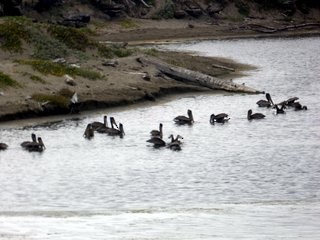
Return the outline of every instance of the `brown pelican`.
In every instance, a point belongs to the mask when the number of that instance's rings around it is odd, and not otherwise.
[[[94,130],[92,126],[92,124],[88,124],[83,135],[85,138],[90,139],[94,137]]]
[[[177,137],[175,139],[174,137],[172,134],[168,137],[171,138],[171,142],[167,144],[167,147],[171,149],[172,150],[176,151],[180,151],[181,150],[181,146],[182,142],[178,139],[180,138],[183,139],[183,137],[179,135],[175,136]]]
[[[276,114],[285,114],[284,108],[285,110],[285,104],[282,104],[280,109],[279,107],[276,103],[275,107],[276,109]]]
[[[212,114],[211,113],[210,119],[210,123],[213,124],[215,123],[213,122],[224,123],[230,119],[229,117],[228,119],[228,114],[224,113],[221,113],[216,115]]]
[[[8,145],[4,143],[0,143],[0,150],[6,150],[8,147]]]
[[[106,115],[102,118],[104,119],[103,123],[101,122],[96,121],[91,123],[91,126],[94,131],[102,127],[107,127],[107,117]]]
[[[97,129],[97,132],[100,133],[108,133],[109,129],[114,129],[114,126],[118,127],[117,128],[116,130],[120,129],[119,128],[115,121],[114,117],[110,117],[110,121],[111,127],[108,127],[106,123],[106,126],[102,126]]]
[[[182,125],[186,124],[190,124],[190,125],[194,123],[193,115],[191,110],[189,108],[187,112],[188,116],[189,117],[183,116],[178,116],[174,118],[174,122],[177,124]]]
[[[113,128],[111,128],[107,129],[105,133],[106,133],[111,136],[120,136],[122,138],[125,134],[124,130],[123,125],[121,122],[119,125],[119,129]]]
[[[32,134],[32,140],[34,141],[26,141],[22,143],[21,144],[22,147],[27,150],[31,152],[42,152],[45,148],[45,146],[41,138],[42,137],[38,137],[38,143],[36,140],[36,135],[34,134]]]
[[[163,125],[161,122],[159,125],[159,130],[152,130],[150,133],[152,137],[158,137],[162,139],[163,135],[163,129],[162,131],[163,127]]]
[[[152,137],[152,138],[146,141],[147,142],[152,143],[153,145],[153,147],[158,148],[166,146],[166,142],[160,138],[158,137]]]
[[[250,110],[252,109],[248,110],[247,117],[248,120],[257,119],[261,119],[265,118],[265,115],[261,113],[256,113],[252,114],[252,110]]]
[[[303,106],[298,102],[294,102],[292,106],[293,106],[295,111],[306,110],[307,110],[307,106]]]
[[[268,108],[272,106],[273,104],[274,106],[274,104],[269,93],[266,93],[266,99],[268,100],[260,100],[255,103],[260,107],[266,107]]]
[[[41,137],[38,137],[38,142],[33,144],[29,145],[28,149],[30,152],[33,151],[38,152],[42,152],[45,148],[45,146],[43,142]]]
[[[293,97],[289,98],[289,99],[285,101],[285,104],[290,107],[294,107],[294,105],[295,101],[299,99],[298,97]]]
[[[33,133],[32,132],[31,137],[32,141],[25,141],[21,143],[21,146],[26,149],[28,146],[29,145],[35,143],[37,143],[36,135]]]

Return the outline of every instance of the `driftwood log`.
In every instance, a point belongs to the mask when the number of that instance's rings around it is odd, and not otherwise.
[[[233,92],[251,93],[252,94],[264,93],[264,92],[249,87],[242,84],[237,84],[231,81],[227,81],[198,72],[194,71],[184,68],[171,65],[158,60],[140,57],[141,58],[137,58],[137,61],[144,65],[151,64],[155,66],[159,71],[173,79],[189,84],[206,87],[212,89],[219,90],[223,90]]]

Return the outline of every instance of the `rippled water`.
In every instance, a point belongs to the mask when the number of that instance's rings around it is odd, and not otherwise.
[[[2,125],[1,140],[9,144],[9,150],[0,153],[0,239],[145,239],[320,239],[320,194],[319,190],[320,174],[320,123],[319,109],[320,75],[320,38],[210,41],[167,46],[163,48],[194,51],[204,55],[228,57],[240,62],[259,66],[250,75],[237,80],[258,89],[270,92],[274,100],[278,102],[297,95],[301,103],[308,106],[308,111],[296,112],[289,109],[285,115],[275,115],[274,110],[257,108],[255,101],[263,99],[264,95],[216,94],[185,94],[172,99],[122,108],[107,109],[80,115],[78,120],[63,119],[47,126],[31,127],[44,120],[29,120]],[[103,113],[113,117],[124,124],[126,134],[123,139],[97,134],[91,142],[82,137],[85,126],[90,122],[102,119]],[[179,134],[184,137],[182,151],[174,152],[168,149],[154,149],[146,143],[150,130],[158,128],[160,121],[164,126],[164,135]],[[21,149],[20,142],[29,139],[32,132],[42,137],[47,148],[43,153],[29,153]],[[187,108],[193,110],[195,122],[193,126],[175,126],[172,120],[176,115],[186,115]],[[209,124],[210,113],[226,112],[232,117],[228,124],[213,126]],[[246,114],[249,108],[266,114],[266,119],[259,121],[247,121]]]

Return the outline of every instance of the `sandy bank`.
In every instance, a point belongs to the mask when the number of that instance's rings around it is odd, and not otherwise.
[[[20,87],[7,87],[0,90],[0,121],[5,121],[18,119],[69,113],[70,109],[52,108],[46,108],[43,102],[36,101],[30,97],[35,94],[56,94],[64,88],[77,93],[80,102],[77,106],[80,111],[130,104],[143,101],[155,101],[158,97],[191,91],[213,91],[202,87],[182,83],[160,74],[153,65],[142,65],[135,60],[142,52],[137,50],[132,56],[112,60],[113,64],[107,64],[111,62],[89,52],[90,58],[85,60],[73,59],[66,59],[70,63],[75,63],[82,68],[93,70],[103,75],[103,79],[89,80],[82,77],[74,77],[75,86],[66,84],[66,76],[58,77],[50,75],[44,75],[36,71],[29,66],[18,64],[15,60],[26,56],[21,55],[17,56],[6,53],[0,52],[1,63],[0,71],[10,75],[19,82]],[[300,29],[270,34],[265,34],[242,28],[241,25],[227,23],[216,25],[210,23],[198,21],[179,21],[175,20],[159,21],[137,19],[135,28],[129,29],[124,29],[116,22],[104,28],[94,29],[98,33],[95,40],[111,42],[128,42],[129,46],[144,43],[154,43],[176,41],[183,41],[189,39],[215,39],[238,38],[285,37],[320,35],[320,31],[316,29]],[[196,71],[221,78],[227,81],[242,74],[242,70],[250,70],[253,66],[248,66],[225,59],[201,57],[180,53],[157,53],[155,57],[164,61]],[[37,76],[43,79],[42,83],[30,80],[32,76]],[[217,65],[234,70],[234,71],[213,67]],[[146,74],[151,78],[145,78]],[[88,26],[94,28],[96,26]]]

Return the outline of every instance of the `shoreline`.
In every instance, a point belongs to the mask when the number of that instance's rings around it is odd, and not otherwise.
[[[159,76],[157,70],[152,66],[141,66],[136,61],[138,54],[130,57],[114,59],[118,62],[116,67],[104,66],[99,59],[94,58],[81,63],[84,67],[97,70],[106,76],[106,80],[89,81],[82,78],[74,78],[77,84],[73,86],[66,85],[64,79],[51,76],[40,76],[49,84],[35,84],[26,81],[24,74],[38,74],[29,67],[23,66],[23,70],[10,60],[10,56],[4,55],[4,59],[9,59],[0,67],[0,71],[9,69],[11,74],[15,75],[21,81],[23,86],[28,86],[24,89],[1,89],[0,102],[0,122],[14,121],[18,119],[35,118],[45,116],[51,116],[67,114],[69,109],[52,108],[47,111],[43,111],[41,104],[30,100],[30,96],[35,92],[48,93],[56,93],[63,88],[68,88],[78,94],[80,101],[78,105],[80,112],[122,106],[130,106],[145,101],[155,101],[159,98],[191,92],[204,92],[209,91],[213,93],[218,90],[211,90],[203,87],[186,84],[163,76]],[[187,28],[183,25],[175,28],[155,28],[150,32],[151,27],[158,22],[149,22],[138,29],[128,30],[118,29],[98,34],[97,40],[112,42],[126,42],[129,47],[181,43],[193,41],[245,39],[290,38],[320,36],[320,30],[299,30],[274,33],[256,33],[252,31],[231,31],[229,26],[209,26],[202,23],[199,25],[195,24],[194,28]],[[246,70],[254,69],[254,66],[246,66],[228,59],[210,58],[199,56],[193,56],[189,54],[181,55],[181,59],[188,59],[179,61],[175,53],[164,52],[160,57],[161,60],[170,61],[177,61],[187,69],[192,67],[194,71],[198,71],[209,75],[213,75],[226,80],[243,75]],[[236,73],[229,71],[221,71],[217,69],[206,72],[205,66],[210,66],[214,63],[236,69]],[[142,74],[147,72],[151,77],[150,81],[143,80]],[[142,40],[135,41],[136,37]],[[175,36],[168,38],[171,34]]]

